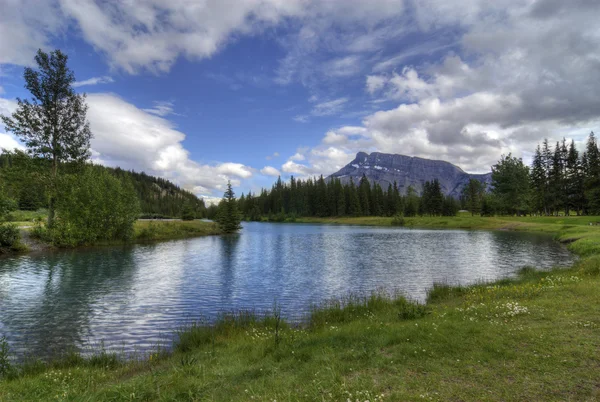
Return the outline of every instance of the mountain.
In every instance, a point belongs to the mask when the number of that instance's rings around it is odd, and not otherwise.
[[[421,195],[424,182],[438,179],[444,194],[458,198],[464,186],[473,178],[486,184],[489,189],[491,182],[491,173],[483,174],[470,174],[465,172],[457,166],[445,161],[427,159],[396,154],[389,154],[374,152],[370,154],[359,152],[354,160],[337,172],[329,176],[328,179],[337,178],[346,184],[352,179],[356,185],[364,174],[371,183],[378,182],[385,191],[388,186],[396,181],[401,193],[405,194],[410,185]]]

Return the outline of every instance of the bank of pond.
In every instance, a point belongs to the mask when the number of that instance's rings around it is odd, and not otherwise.
[[[370,400],[593,399],[598,397],[600,304],[599,228],[579,218],[502,220],[503,229],[520,229],[529,224],[547,235],[499,231],[429,230],[336,225],[247,223],[239,236],[211,237],[120,248],[67,251],[42,258],[21,256],[0,263],[0,299],[13,313],[0,312],[0,332],[12,331],[4,345],[21,356],[18,363],[12,358],[8,361],[0,387],[0,400],[64,399],[113,400]],[[52,348],[63,351],[41,363],[38,358]],[[172,337],[159,336],[155,328],[171,328]],[[149,333],[153,335],[136,344],[134,337]],[[81,349],[87,338],[96,341]],[[117,333],[125,334],[119,346]],[[576,261],[566,247],[580,257]]]

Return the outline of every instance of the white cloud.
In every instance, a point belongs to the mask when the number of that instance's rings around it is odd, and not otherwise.
[[[373,94],[377,92],[382,89],[385,85],[387,81],[385,77],[381,76],[373,75],[368,75],[366,78],[366,89],[369,94]]]
[[[229,179],[234,186],[240,186],[241,180],[250,178],[253,174],[253,169],[242,164],[230,162],[211,164],[201,164],[189,159],[189,152],[181,145],[186,135],[176,129],[170,121],[142,110],[113,94],[88,94],[89,109],[88,116],[94,137],[92,141],[93,159],[100,163],[111,166],[120,166],[126,169],[142,170],[175,181],[187,189],[193,189],[198,194],[214,194],[223,191]]]
[[[5,133],[0,131],[0,149],[11,150],[18,149],[25,150],[24,146],[11,134]],[[0,98],[0,115],[9,116],[15,111],[17,107],[17,103],[15,101],[2,98]],[[0,130],[3,130],[3,125],[0,120]]]
[[[73,87],[77,87],[93,85],[111,83],[115,81],[109,76],[102,76],[100,77],[94,77],[86,80],[80,81],[73,83]]]
[[[347,103],[349,99],[345,97],[340,98],[316,104],[311,111],[311,115],[316,116],[327,116],[336,114],[343,110],[345,104]]]
[[[279,157],[281,155],[277,152],[272,153],[274,154],[265,157],[266,160],[271,160]]]
[[[277,177],[281,175],[280,171],[275,168],[271,166],[265,166],[264,168],[260,170],[260,173],[264,175],[270,176]]]
[[[307,123],[309,120],[309,116],[305,115],[297,115],[292,118],[292,119],[297,122],[302,123]]]
[[[298,152],[289,158],[289,160],[296,161],[300,161],[305,160],[305,156],[302,153]]]
[[[163,117],[172,114],[176,114],[174,111],[174,103],[165,101],[154,101],[154,107],[150,108],[142,109],[146,112],[159,116]]]
[[[25,147],[19,142],[11,135],[10,134],[0,133],[0,150],[4,149],[5,150],[12,150],[16,149],[25,150]]]

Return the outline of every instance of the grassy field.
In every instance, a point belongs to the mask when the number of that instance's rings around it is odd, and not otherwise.
[[[49,364],[30,364],[12,372],[0,384],[0,400],[148,400],[289,401],[508,400],[600,400],[600,226],[588,226],[585,218],[569,218],[562,223],[559,218],[485,219],[482,228],[538,230],[555,233],[558,239],[568,242],[570,249],[582,256],[571,269],[541,273],[531,268],[522,270],[517,279],[468,287],[437,286],[431,291],[426,305],[417,305],[397,296],[377,295],[364,299],[348,298],[315,310],[302,327],[291,327],[273,315],[260,319],[248,314],[225,317],[214,327],[194,326],[181,333],[180,340],[172,354],[157,353],[135,361],[121,362],[114,356],[101,354],[87,361],[76,356]],[[461,217],[447,222],[446,227],[462,227],[470,221],[474,228],[473,218]],[[440,227],[441,218],[415,218],[426,227]],[[368,217],[338,223],[374,224]]]

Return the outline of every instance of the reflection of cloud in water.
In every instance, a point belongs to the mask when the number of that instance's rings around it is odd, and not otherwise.
[[[378,289],[399,290],[411,297],[422,300],[434,282],[469,283],[484,279],[490,280],[511,275],[525,264],[547,269],[556,264],[566,264],[573,261],[563,246],[552,241],[551,237],[519,233],[468,231],[413,230],[392,228],[247,223],[239,236],[208,237],[125,248],[94,249],[0,260],[0,332],[6,332],[13,347],[19,349],[27,344],[33,353],[43,353],[49,347],[61,347],[105,340],[107,345],[123,345],[126,351],[151,347],[187,321],[201,317],[214,318],[218,312],[243,309],[270,310],[276,299],[287,317],[300,318],[311,304],[353,293],[366,294]]]
[[[132,283],[134,268],[131,249],[110,249],[106,249],[58,252],[24,258],[25,269],[16,267],[13,263],[8,264],[8,269],[0,264],[0,281],[9,282],[10,295],[1,299],[2,308],[0,314],[0,320],[3,324],[2,329],[9,339],[24,347],[32,354],[42,356],[64,351],[65,347],[71,347],[82,343],[89,335],[94,306],[118,287],[127,292]]]

